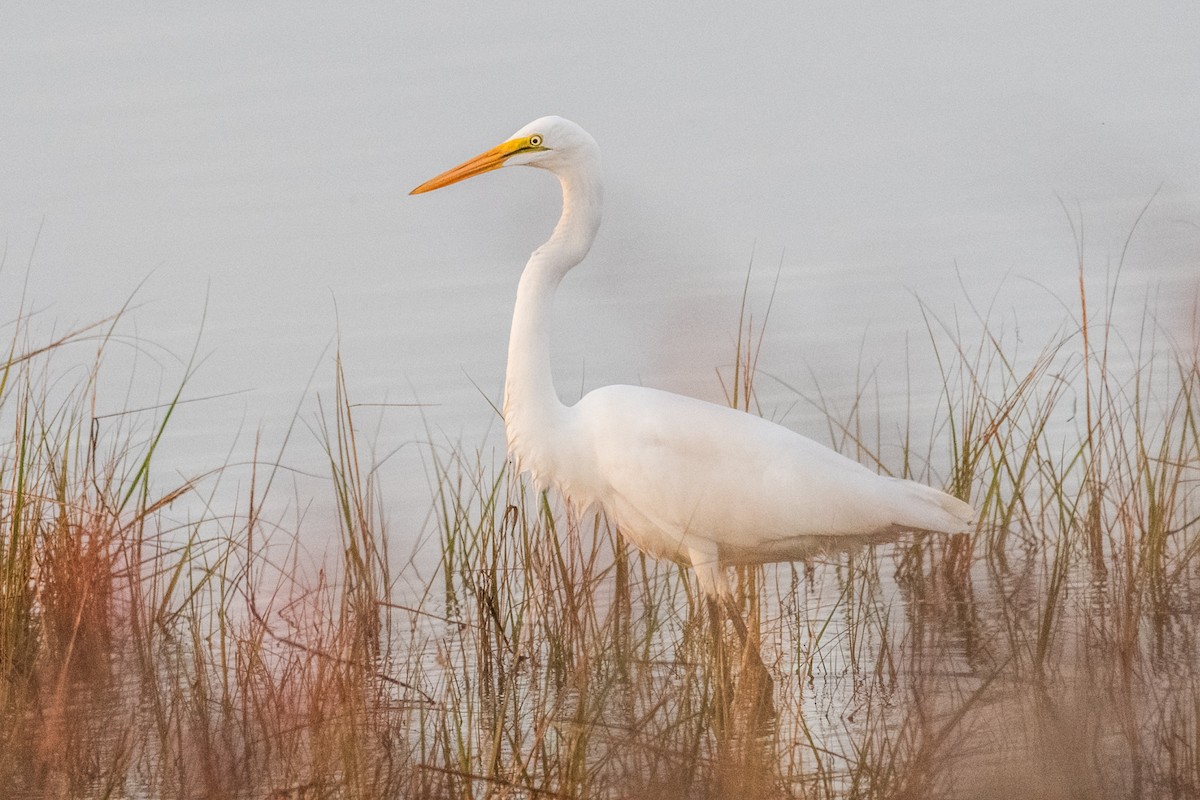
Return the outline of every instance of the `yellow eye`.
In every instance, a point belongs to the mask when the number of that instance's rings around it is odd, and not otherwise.
[[[530,146],[534,147],[538,147],[542,145],[543,138],[540,134],[535,134],[530,136],[528,141]]]

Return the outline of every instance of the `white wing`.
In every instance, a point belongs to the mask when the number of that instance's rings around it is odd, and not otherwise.
[[[640,386],[609,386],[589,393],[574,407],[576,424],[581,427],[578,445],[590,451],[578,453],[581,463],[591,462],[592,487],[578,486],[599,503],[633,541],[654,554],[689,562],[688,549],[711,542],[723,563],[790,560],[830,544],[867,540],[907,530],[955,532],[965,530],[972,516],[970,506],[944,493],[913,482],[879,476],[858,463],[788,429],[744,412]]]

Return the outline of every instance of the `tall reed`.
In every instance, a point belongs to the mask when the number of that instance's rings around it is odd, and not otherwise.
[[[720,626],[712,626],[688,573],[632,551],[597,515],[532,490],[503,460],[454,444],[430,447],[438,551],[435,571],[396,563],[395,528],[385,520],[386,494],[351,391],[353,371],[336,358],[333,396],[320,399],[314,428],[325,449],[332,520],[324,531],[269,516],[277,462],[254,466],[233,509],[213,508],[224,470],[159,487],[161,444],[183,389],[149,412],[101,416],[94,400],[114,319],[38,346],[20,324],[0,374],[0,531],[0,780],[12,797],[658,797],[667,798],[1192,797],[1200,793],[1200,402],[1200,355],[1159,340],[1151,318],[1133,339],[1120,339],[1109,318],[1113,298],[1079,295],[1077,321],[1027,353],[983,312],[948,322],[926,307],[931,354],[940,369],[942,401],[932,418],[902,422],[902,451],[889,450],[867,380],[845,410],[824,405],[834,444],[880,470],[943,483],[980,509],[980,527],[969,535],[921,538],[741,573],[738,583],[766,680]],[[762,327],[744,307],[733,372],[722,380],[733,406],[755,410]],[[85,378],[65,392],[54,364],[63,347],[97,351]],[[174,502],[210,509],[180,525],[166,512]],[[304,538],[336,542],[328,558],[308,552]]]

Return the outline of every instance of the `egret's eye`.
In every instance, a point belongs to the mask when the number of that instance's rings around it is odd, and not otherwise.
[[[541,146],[543,141],[543,137],[539,134],[535,134],[530,136],[528,141],[530,146],[535,147]]]

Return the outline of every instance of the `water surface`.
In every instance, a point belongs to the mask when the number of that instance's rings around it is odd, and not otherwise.
[[[135,298],[108,357],[119,364],[101,412],[144,406],[171,396],[194,346],[203,360],[183,395],[206,400],[180,408],[158,458],[162,486],[224,462],[276,457],[298,407],[301,423],[282,458],[304,472],[324,472],[314,426],[317,396],[332,397],[331,348],[340,348],[364,429],[375,430],[380,455],[400,449],[383,473],[394,514],[418,525],[429,494],[415,443],[429,439],[495,449],[508,319],[519,268],[557,215],[557,185],[534,170],[511,170],[415,199],[407,189],[547,112],[571,117],[591,130],[604,150],[608,186],[605,224],[591,257],[559,293],[554,351],[560,392],[567,400],[606,382],[643,383],[721,400],[714,369],[731,362],[741,287],[752,262],[751,305],[761,317],[777,271],[779,280],[761,366],[799,390],[848,402],[862,373],[878,368],[881,403],[928,422],[938,395],[919,299],[943,319],[968,318],[970,297],[1033,346],[1070,321],[1081,244],[1089,285],[1097,295],[1125,253],[1118,313],[1139,321],[1148,296],[1164,335],[1187,339],[1200,284],[1200,12],[1191,4],[1029,4],[967,10],[946,3],[863,8],[834,4],[768,4],[747,15],[731,8],[625,3],[569,10],[553,3],[523,4],[521,12],[472,4],[304,10],[276,4],[208,9],[10,7],[0,12],[0,93],[4,108],[0,170],[0,226],[7,246],[0,296],[7,321],[23,299],[44,333],[92,320]],[[821,437],[823,417],[778,383],[760,381],[763,413]],[[60,368],[91,362],[85,346],[59,357]],[[245,485],[246,473],[229,470],[225,482]],[[1124,241],[1149,202],[1127,253]]]

